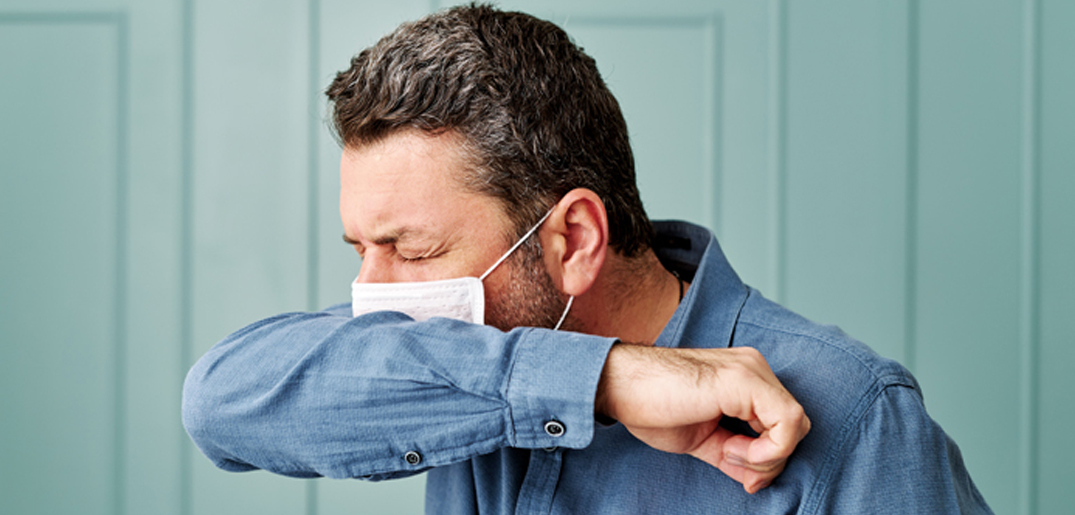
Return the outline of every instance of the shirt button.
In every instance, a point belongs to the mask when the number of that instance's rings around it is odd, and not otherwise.
[[[414,451],[409,451],[404,455],[404,459],[408,464],[412,465],[418,465],[422,460],[422,456],[418,452]]]
[[[559,437],[563,435],[566,430],[565,426],[561,422],[554,420],[552,420],[545,423],[544,428],[545,432],[550,436],[555,437]]]

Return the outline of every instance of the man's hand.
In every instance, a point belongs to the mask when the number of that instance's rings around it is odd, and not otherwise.
[[[600,380],[595,401],[595,413],[615,418],[646,445],[666,452],[690,454],[716,467],[743,485],[746,491],[752,494],[767,486],[783,469],[790,454],[810,429],[810,422],[799,404],[777,379],[760,353],[753,348],[703,349],[674,349],[625,344],[617,344],[611,349]],[[744,420],[760,435],[756,438],[732,433],[717,425],[724,415]]]

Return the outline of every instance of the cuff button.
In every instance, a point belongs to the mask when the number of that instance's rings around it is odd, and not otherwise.
[[[414,451],[408,451],[404,456],[404,460],[410,465],[416,465],[420,464],[422,460],[422,456],[418,452]]]
[[[554,420],[552,420],[545,423],[544,428],[545,432],[550,436],[555,437],[559,437],[563,435],[566,430],[565,426],[561,422]]]

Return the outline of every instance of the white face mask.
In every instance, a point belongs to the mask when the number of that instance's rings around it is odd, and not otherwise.
[[[551,210],[540,220],[488,269],[479,278],[467,277],[433,281],[381,283],[360,283],[357,278],[352,285],[352,316],[357,316],[376,311],[401,311],[419,322],[434,317],[449,318],[477,324],[484,324],[484,290],[482,281],[490,274],[533,234],[551,214]],[[575,297],[571,296],[560,319],[553,329],[560,329]]]

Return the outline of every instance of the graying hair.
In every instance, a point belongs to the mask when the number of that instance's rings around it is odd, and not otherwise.
[[[487,5],[473,4],[452,8],[403,25],[351,59],[351,67],[339,73],[326,92],[332,107],[334,128],[342,145],[358,147],[375,143],[400,130],[417,129],[433,134],[452,132],[460,136],[461,149],[473,172],[463,180],[468,187],[502,200],[519,236],[572,188],[589,188],[602,198],[609,218],[610,246],[629,258],[650,247],[654,234],[637,189],[627,128],[618,104],[601,77],[594,62],[555,24],[518,12],[504,12]]]

